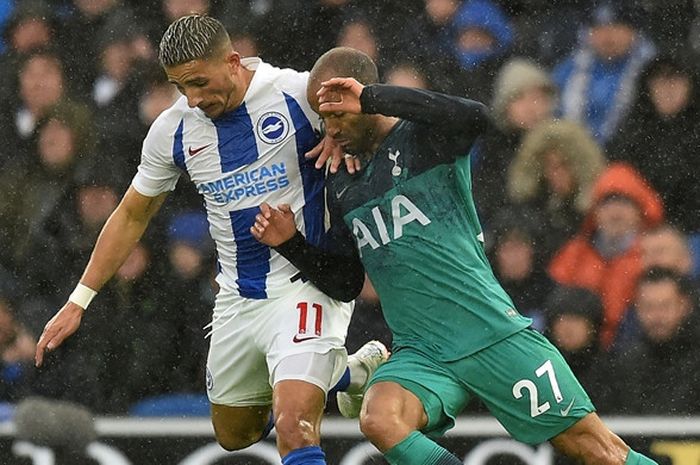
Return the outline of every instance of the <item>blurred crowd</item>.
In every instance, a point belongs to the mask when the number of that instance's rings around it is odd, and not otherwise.
[[[167,393],[203,394],[207,344],[203,327],[209,322],[214,296],[215,253],[200,198],[183,178],[135,250],[87,310],[80,331],[54,352],[41,370],[33,367],[34,344],[46,321],[59,309],[79,278],[100,229],[130,182],[140,158],[141,142],[153,120],[179,96],[156,62],[157,44],[168,23],[187,13],[209,13],[224,22],[242,56],[258,56],[277,66],[308,70],[320,54],[338,44],[363,50],[378,63],[383,82],[443,91],[483,102],[491,107],[494,124],[472,150],[473,188],[494,272],[518,306],[561,350],[602,414],[700,415],[700,317],[697,292],[700,273],[700,93],[700,2],[696,0],[378,0],[0,0],[0,282],[0,402],[12,404],[31,394],[79,402],[102,414],[128,414],[140,400]],[[348,337],[349,352],[371,338],[391,341],[369,281],[358,303]]]

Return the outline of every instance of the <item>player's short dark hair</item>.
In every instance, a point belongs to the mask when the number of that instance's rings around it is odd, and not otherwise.
[[[366,54],[358,50],[347,47],[338,47],[330,50],[323,54],[316,62],[311,71],[310,80],[324,80],[331,77],[350,77],[355,79],[365,85],[376,83],[379,79],[377,67],[373,60]]]
[[[230,42],[229,34],[223,24],[214,18],[206,15],[193,14],[182,17],[171,23],[160,41],[158,58],[163,67],[174,66],[198,59],[207,58],[213,55],[226,43]]]

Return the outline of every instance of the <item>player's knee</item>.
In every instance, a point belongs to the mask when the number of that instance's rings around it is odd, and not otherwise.
[[[391,410],[373,408],[368,404],[368,408],[364,409],[360,417],[360,427],[362,434],[374,444],[380,444],[384,443],[388,433],[395,431],[403,426],[401,419],[397,413]]]
[[[275,422],[275,427],[277,435],[280,441],[285,444],[288,448],[293,449],[310,446],[318,443],[318,437],[317,429],[312,421],[307,420],[300,415],[292,413],[280,413]]]
[[[624,465],[629,448],[619,437],[607,430],[586,429],[577,431],[574,433],[570,432],[563,442],[555,442],[559,450],[572,458],[577,459],[586,465]]]

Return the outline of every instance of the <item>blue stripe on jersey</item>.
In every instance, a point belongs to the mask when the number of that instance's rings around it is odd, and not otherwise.
[[[266,277],[270,270],[270,251],[268,247],[256,241],[250,233],[249,229],[254,223],[255,216],[259,211],[258,207],[229,212],[236,245],[236,265],[238,277],[236,281],[241,296],[248,298],[265,299],[267,295],[265,290],[266,286]],[[213,120],[218,135],[218,148],[222,173],[231,172],[240,167],[253,163],[259,157],[253,125],[244,102],[237,109]]]
[[[296,100],[291,96],[285,93],[285,100],[295,128],[296,143],[301,176],[304,190],[305,203],[303,210],[306,238],[309,243],[317,246],[321,244],[324,234],[324,179],[325,175],[323,170],[316,169],[314,165],[315,161],[306,159],[305,153],[316,145],[318,139],[308,119]]]
[[[173,149],[173,159],[176,166],[182,170],[186,172],[185,157],[184,152],[183,137],[184,119],[182,119],[179,124],[177,128],[174,136]]]
[[[218,137],[218,151],[220,155],[221,168],[223,173],[231,172],[240,167],[254,162],[259,156],[252,122],[244,102],[237,109],[226,114],[218,118],[212,120],[216,128]]]
[[[240,295],[247,298],[262,299],[268,298],[265,290],[266,277],[270,270],[270,249],[256,240],[250,232],[250,227],[254,224],[255,218],[259,211],[259,207],[253,207],[236,211],[230,212],[232,228],[236,245],[237,255],[236,263],[238,276],[236,280]]]

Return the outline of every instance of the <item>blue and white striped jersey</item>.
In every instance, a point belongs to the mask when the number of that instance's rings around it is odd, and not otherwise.
[[[140,193],[149,197],[173,190],[181,173],[185,170],[205,200],[210,232],[216,244],[220,269],[217,281],[221,287],[247,298],[261,299],[280,296],[281,288],[299,271],[283,257],[268,247],[257,242],[249,232],[262,201],[274,205],[289,203],[296,215],[296,224],[311,243],[319,245],[325,232],[324,173],[314,168],[313,160],[307,161],[303,155],[318,142],[317,130],[320,120],[307,103],[306,90],[308,73],[276,68],[256,58],[242,59],[243,65],[255,72],[242,104],[235,110],[211,120],[198,108],[189,108],[185,97],[181,97],[172,107],[162,113],[152,125],[144,141],[141,162],[131,185]]]

